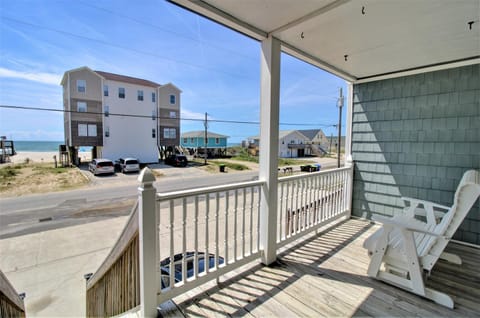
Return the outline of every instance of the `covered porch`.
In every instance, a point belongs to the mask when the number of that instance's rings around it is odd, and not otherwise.
[[[464,261],[461,268],[444,261],[439,262],[427,281],[427,285],[454,296],[456,306],[454,311],[395,287],[367,277],[367,268],[370,260],[362,246],[363,241],[379,227],[364,220],[349,219],[330,229],[308,237],[298,245],[292,245],[279,253],[277,262],[270,266],[255,264],[230,274],[223,278],[218,285],[212,283],[176,298],[175,303],[162,309],[161,314],[166,317],[191,316],[211,317],[216,316],[273,317],[350,317],[354,316],[389,317],[429,316],[442,317],[462,316],[471,317],[478,315],[479,307],[477,301],[480,296],[480,276],[477,269],[480,258],[480,253],[477,249],[453,243],[448,246],[447,251],[458,254]]]
[[[351,220],[351,215],[367,220],[376,214],[391,216],[401,213],[404,206],[401,197],[410,196],[451,206],[455,189],[464,171],[480,169],[480,101],[479,72],[480,30],[478,20],[479,2],[474,0],[450,3],[427,0],[420,2],[391,1],[298,1],[293,6],[291,1],[205,1],[171,0],[177,4],[231,28],[261,42],[260,145],[260,169],[257,181],[169,193],[157,193],[153,187],[154,177],[146,171],[141,174],[138,205],[115,248],[100,268],[87,283],[87,315],[117,315],[136,307],[143,316],[156,316],[158,304],[175,298],[174,310],[179,309],[183,315],[324,316],[405,316],[474,315],[480,310],[475,300],[479,294],[477,266],[480,237],[478,200],[455,236],[459,243],[448,247],[465,256],[464,265],[456,267],[439,261],[427,283],[454,296],[456,308],[452,311],[416,296],[366,277],[368,257],[360,244],[375,228],[366,221]],[[343,168],[306,175],[278,178],[278,157],[281,51],[341,77],[348,82],[345,159]],[[172,275],[161,285],[161,260],[190,252],[212,254],[213,266],[201,271],[194,265],[191,276],[186,276],[187,261],[182,261],[179,278]],[[219,282],[219,287],[208,287],[211,280]],[[201,288],[202,293],[194,295],[195,288]]]

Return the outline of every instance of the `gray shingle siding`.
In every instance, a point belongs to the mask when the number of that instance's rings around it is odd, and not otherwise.
[[[373,213],[391,215],[401,212],[404,205],[400,197],[405,196],[427,200],[450,206],[459,180],[466,170],[480,168],[480,64],[385,80],[354,85],[352,152],[355,164],[353,203],[353,215],[370,218]],[[453,238],[475,244],[480,244],[480,204],[478,200]]]

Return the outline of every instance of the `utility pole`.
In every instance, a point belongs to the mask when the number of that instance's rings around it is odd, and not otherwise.
[[[207,112],[205,112],[204,129],[205,127],[204,134],[204,145],[205,143],[204,152],[204,164],[207,165],[207,150],[208,140],[207,127],[208,129],[207,114],[208,116]]]
[[[341,125],[342,113],[342,109],[344,101],[343,93],[342,92],[342,88],[340,88],[340,95],[337,101],[337,106],[339,110],[339,114],[338,131],[338,143],[337,141],[338,148],[337,153],[338,157],[337,162],[337,167],[340,168],[340,160],[341,140]]]

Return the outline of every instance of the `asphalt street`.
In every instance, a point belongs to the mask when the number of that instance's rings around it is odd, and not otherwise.
[[[18,197],[0,199],[0,239],[92,222],[129,214],[138,194],[138,174],[129,175],[117,174],[112,176],[98,177],[92,177],[88,171],[83,173],[92,181],[86,188],[68,191],[29,195]],[[255,180],[258,178],[258,171],[248,171],[237,173],[210,174],[195,168],[167,168],[161,171],[166,174],[158,178],[154,184],[158,192],[166,192]],[[322,166],[322,170],[336,167],[333,162]]]
[[[0,239],[79,224],[91,222],[113,217],[128,215],[137,197],[138,187],[137,174],[121,183],[116,182],[111,184],[107,182],[82,189],[1,199],[0,204]],[[154,184],[158,192],[167,192],[185,189],[218,185],[236,182],[249,181],[257,178],[258,172],[254,171],[233,174],[221,174],[187,177],[189,172],[185,171],[187,175],[178,176],[162,177]]]

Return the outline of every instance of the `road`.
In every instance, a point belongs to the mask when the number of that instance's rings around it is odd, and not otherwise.
[[[128,215],[137,197],[138,187],[137,174],[127,176],[121,175],[103,178],[94,177],[91,185],[86,188],[68,191],[30,195],[18,197],[0,199],[0,239],[22,235],[85,223],[97,221],[108,218]],[[247,171],[239,173],[211,174],[198,174],[198,169],[192,168],[181,169],[173,168],[173,173],[160,177],[154,184],[158,192],[167,192],[186,189],[218,185],[255,180],[258,176],[258,171]],[[335,167],[335,162],[322,165],[322,169],[330,169]]]
[[[24,196],[20,197],[0,199],[0,239],[84,223],[91,222],[107,218],[116,217],[129,214],[137,196],[138,182],[133,177],[121,184],[99,185],[82,189],[60,192]],[[254,180],[258,175],[257,170],[239,173],[210,175],[201,177],[197,176],[188,177],[188,172],[179,177],[171,177],[161,178],[154,184],[158,192],[163,192],[217,185]]]

